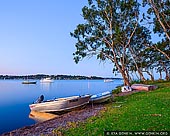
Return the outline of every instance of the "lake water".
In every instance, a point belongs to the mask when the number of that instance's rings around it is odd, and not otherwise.
[[[0,80],[0,134],[25,126],[31,125],[36,123],[37,122],[30,118],[29,117],[30,112],[29,105],[30,104],[34,101],[42,94],[45,96],[45,100],[50,99],[75,95],[92,94],[94,94],[106,91],[110,91],[116,87],[117,86],[122,84],[122,80],[114,80],[114,82],[104,83],[103,80],[56,80],[52,83],[41,83],[37,80],[37,84],[22,84],[22,80]]]

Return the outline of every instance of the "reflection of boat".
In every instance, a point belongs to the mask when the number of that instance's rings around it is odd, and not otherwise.
[[[27,81],[23,81],[22,84],[36,84],[36,81],[32,81],[26,80]]]
[[[29,115],[29,118],[34,119],[36,121],[41,122],[54,118],[58,116],[58,115],[53,114],[49,113],[45,113],[41,112],[31,111]]]
[[[92,103],[102,103],[108,101],[111,97],[112,93],[108,91],[105,92],[97,94],[91,96],[90,101]]]
[[[40,86],[41,84],[41,89],[47,91],[49,91],[52,85],[51,83],[41,83]]]
[[[90,102],[89,101],[91,95],[74,96],[64,98],[60,98],[52,100],[43,101],[44,96],[42,95],[37,101],[36,103],[29,105],[29,106],[32,111],[47,112],[63,112],[74,109],[75,108],[77,108],[86,104]]]
[[[104,79],[104,82],[113,82],[113,80],[111,79]]]
[[[45,79],[41,79],[40,82],[43,83],[52,83],[54,81],[50,78],[43,78]]]

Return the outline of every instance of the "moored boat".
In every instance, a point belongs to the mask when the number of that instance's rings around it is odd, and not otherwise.
[[[90,101],[92,103],[102,103],[107,101],[111,98],[112,94],[110,91],[106,91],[106,92],[99,93],[91,96]]]
[[[105,84],[106,83],[109,82],[113,82],[113,80],[111,79],[104,79]]]
[[[43,83],[52,83],[54,81],[50,78],[43,78],[45,79],[41,79],[40,82]]]
[[[71,110],[85,105],[90,102],[89,101],[91,96],[92,95],[88,95],[74,96],[62,98],[60,98],[52,100],[43,101],[44,96],[42,95],[37,101],[36,103],[32,104],[29,105],[29,106],[31,110],[31,111],[46,112],[63,112]]]
[[[36,84],[36,81],[32,81],[26,80],[27,81],[23,81],[22,84]]]

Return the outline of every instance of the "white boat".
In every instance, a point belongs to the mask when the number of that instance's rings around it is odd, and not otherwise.
[[[107,92],[104,92],[97,94],[91,96],[90,101],[92,103],[102,103],[107,101],[111,98],[112,94],[110,91],[105,91]]]
[[[43,83],[52,83],[54,81],[50,78],[43,78],[45,79],[41,79],[40,82]]]
[[[87,102],[88,104],[91,96],[91,95],[74,96],[64,98],[60,98],[52,100],[43,101],[44,97],[42,94],[39,99],[34,104],[30,104],[29,106],[31,110],[31,111],[46,112],[63,112],[71,110],[82,106],[87,104]]]
[[[105,84],[106,83],[109,82],[113,82],[113,79],[104,79]]]

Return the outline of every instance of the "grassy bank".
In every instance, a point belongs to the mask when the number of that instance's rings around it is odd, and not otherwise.
[[[92,117],[87,120],[86,122],[82,123],[70,123],[71,128],[67,129],[57,129],[52,132],[55,134],[60,134],[72,136],[98,136],[103,135],[105,130],[111,130],[116,131],[114,130],[135,131],[165,131],[170,130],[170,124],[169,126],[170,118],[169,114],[170,112],[170,82],[164,82],[160,83],[156,83],[159,87],[158,89],[153,91],[147,92],[140,92],[126,96],[116,97],[114,98],[115,102],[113,102],[106,104],[106,108],[96,117]]]

